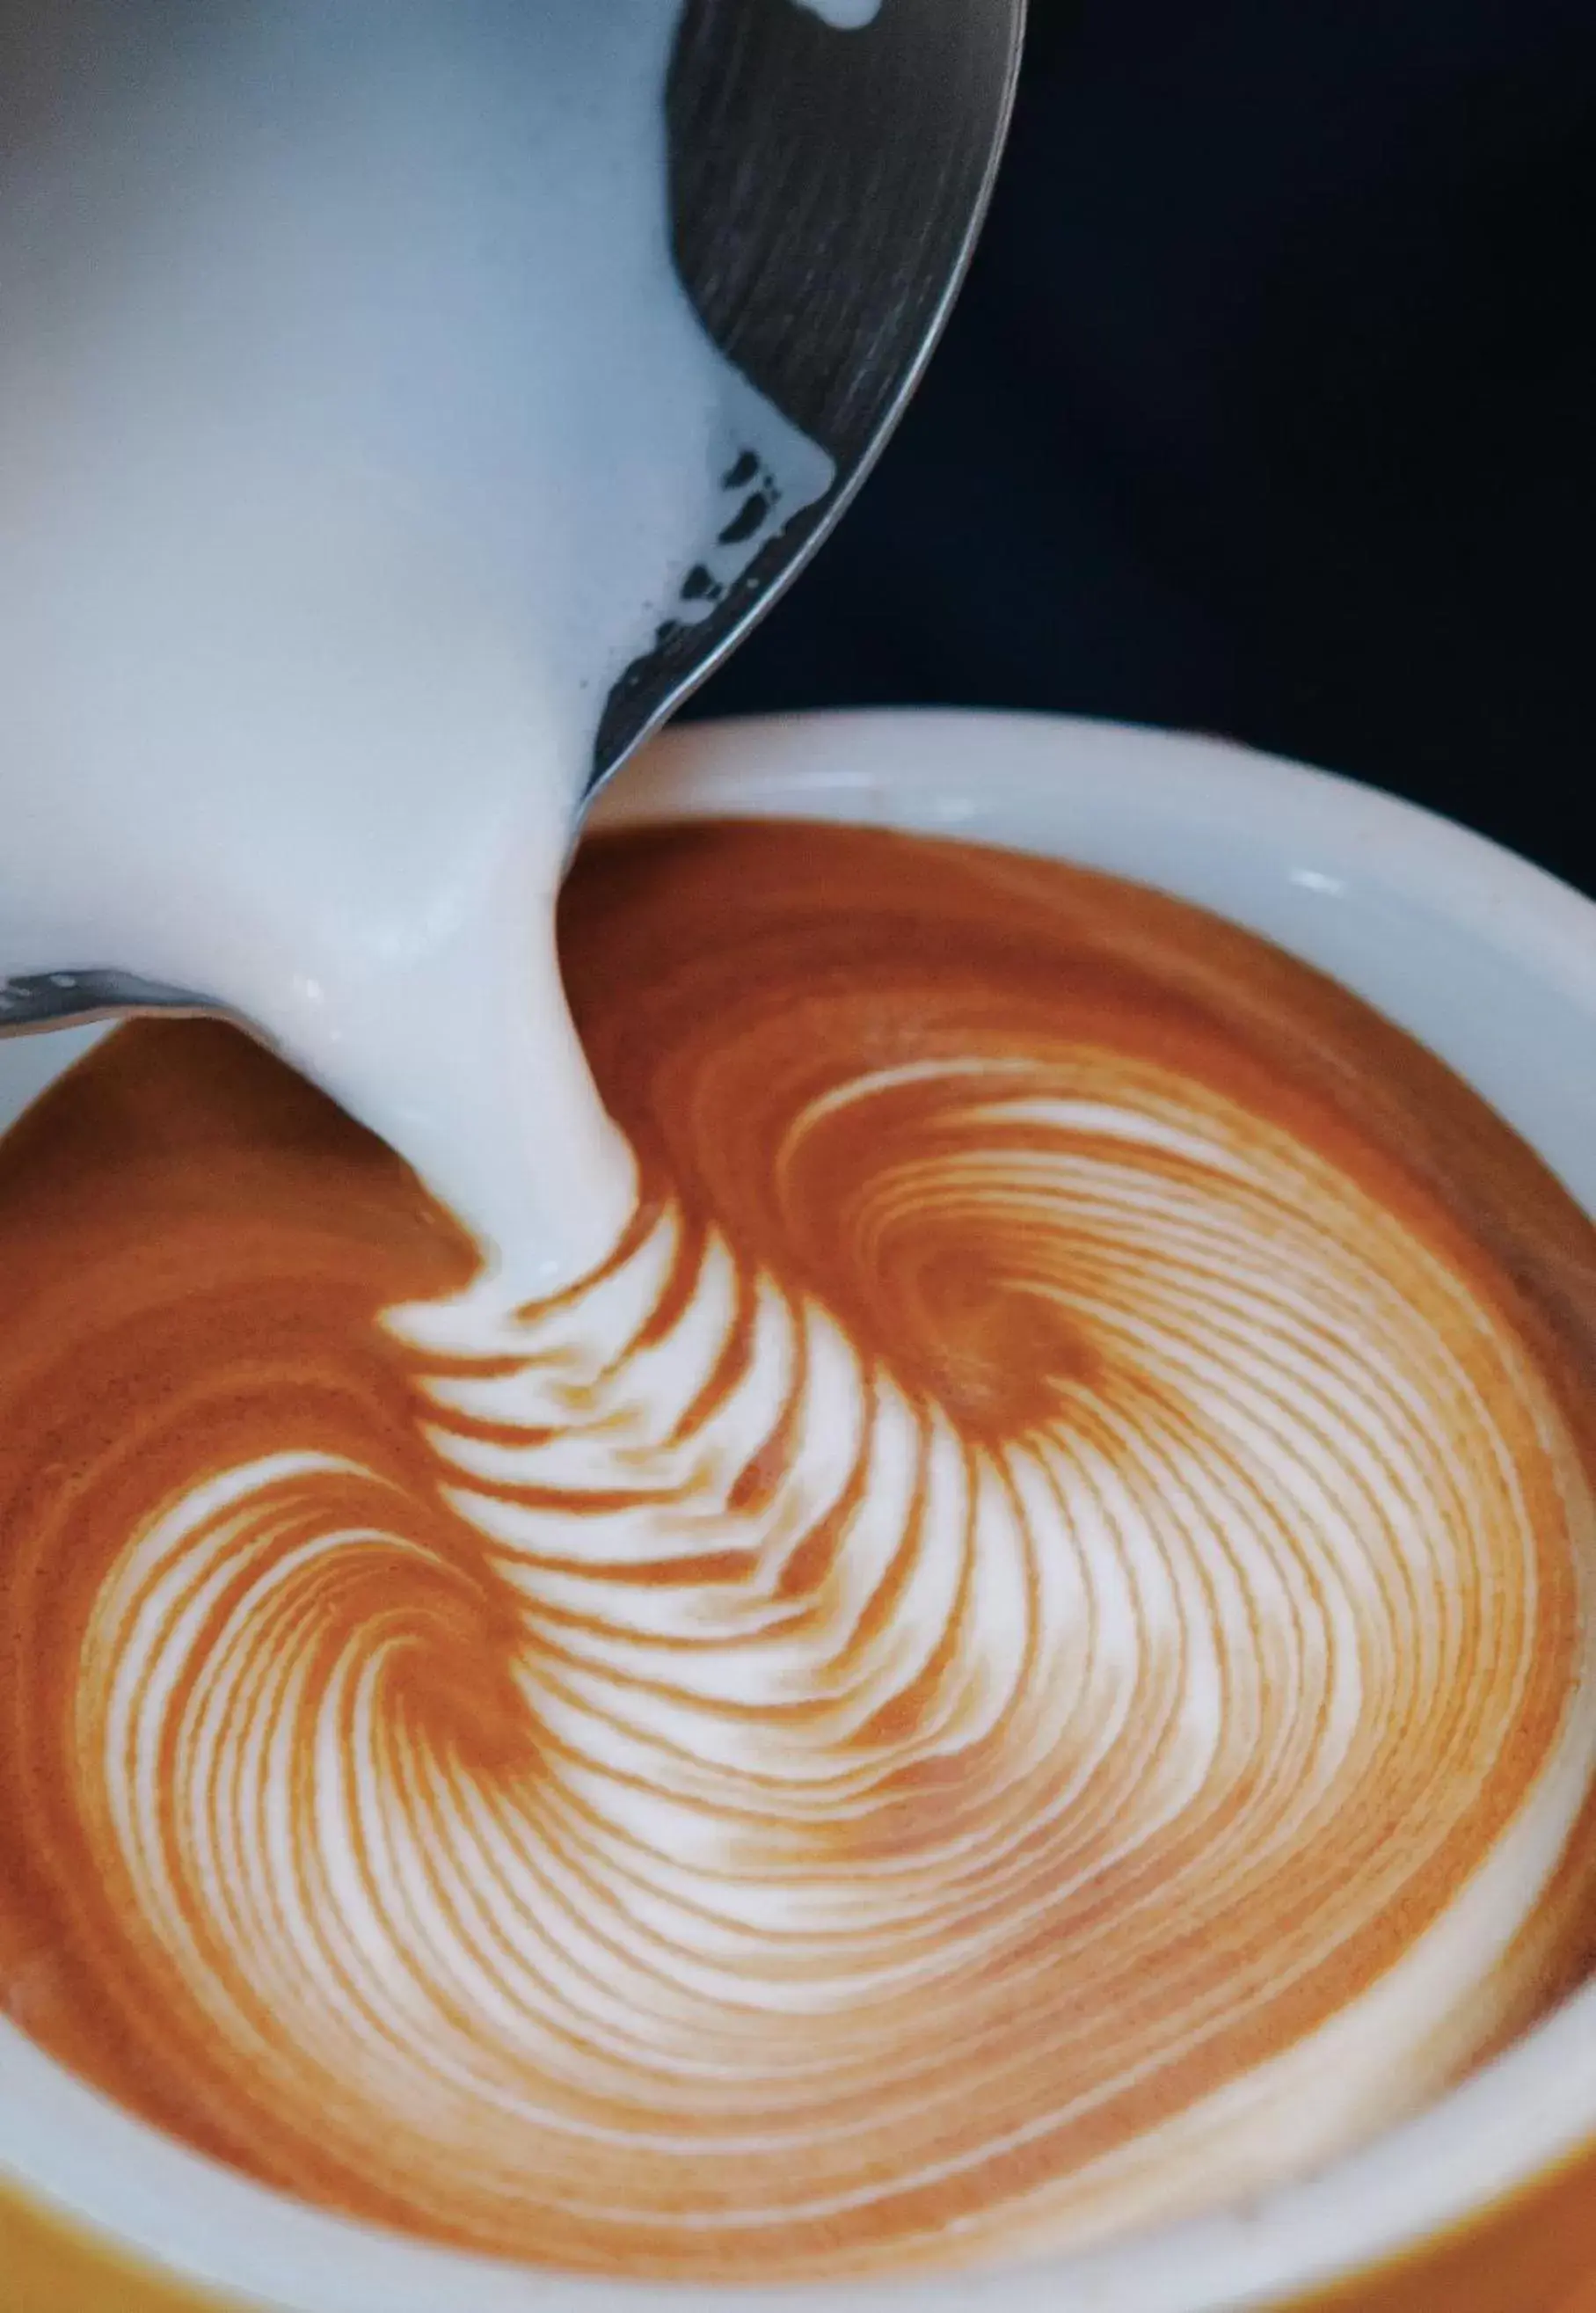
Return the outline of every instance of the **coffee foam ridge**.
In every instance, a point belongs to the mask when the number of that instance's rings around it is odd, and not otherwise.
[[[324,2000],[294,2036],[381,2080],[390,2115],[475,2085],[507,2126],[511,2117],[548,2130],[538,2164],[572,2179],[577,2147],[619,2142],[667,2160],[732,2150],[780,2162],[782,2194],[766,2212],[715,2210],[714,2226],[790,2225],[861,2204],[856,2190],[790,2188],[794,2161],[846,2150],[853,2126],[879,2142],[890,2116],[878,2096],[851,2123],[834,2107],[817,2119],[815,2087],[857,2095],[861,2065],[892,2060],[848,2001],[916,1996],[933,2001],[960,1968],[1022,1942],[1100,1873],[1151,1843],[1201,1799],[1203,1768],[1223,1767],[1220,1687],[1246,1687],[1224,1603],[1204,1609],[1171,1562],[1168,1523],[1136,1505],[1153,1466],[1127,1424],[1092,1456],[1044,1438],[971,1452],[956,1426],[864,1367],[825,1311],[762,1279],[738,1387],[686,1446],[673,1438],[739,1307],[740,1264],[723,1244],[708,1240],[671,1337],[636,1349],[683,1251],[685,1227],[668,1209],[584,1292],[519,1314],[481,1281],[452,1303],[395,1315],[395,1329],[427,1360],[448,1361],[423,1381],[450,1499],[519,1596],[523,1646],[549,1650],[523,1689],[566,1766],[543,1851],[531,1856],[487,1798],[452,1782],[425,1786],[393,1751],[378,1748],[377,1667],[338,1671],[329,1707],[373,1731],[357,1789],[345,1801],[360,1829],[322,1826],[328,1917],[284,1918],[264,1884],[253,1896],[294,1946],[285,1982],[261,1977],[234,2010],[221,1986],[210,2027],[265,2054],[249,2008],[280,2032],[300,1969],[322,1983]],[[1302,1531],[1335,1538],[1324,1469],[1283,1466],[1279,1428],[1329,1405],[1339,1432],[1412,1480],[1415,1498],[1446,1483],[1427,1433],[1461,1384],[1445,1337],[1478,1323],[1466,1292],[1389,1218],[1280,1138],[1260,1149],[1253,1121],[1193,1112],[1188,1093],[1142,1081],[1127,1104],[1123,1062],[1069,1097],[1022,1082],[1022,1069],[914,1072],[918,1090],[951,1081],[985,1148],[1013,1134],[1022,1159],[1011,1176],[978,1167],[977,1191],[1000,1200],[1064,1201],[1052,1216],[1079,1251],[1083,1229],[1110,1265],[1127,1230],[1179,1258],[1136,1268],[1144,1306],[1118,1310],[1101,1277],[1086,1314],[1127,1343],[1144,1376],[1172,1374],[1215,1409],[1229,1394],[1229,1451],[1293,1487]],[[820,1858],[809,1841],[868,1821],[884,1778],[978,1746],[1007,1726],[999,1801],[1022,1802],[1030,1833],[1112,1772],[1140,1644],[1179,1637],[1189,1659],[1184,1687],[1166,1698],[1187,1756],[1157,1769],[1157,1746],[1100,1796],[1090,1852],[1048,1856],[1047,1887],[979,1824],[892,1854]],[[267,1560],[294,1515],[294,1486],[329,1469],[275,1458],[213,1486],[147,1531],[107,1590],[96,1627],[111,1701],[86,1755],[146,1756],[177,1681],[135,1636],[140,1613],[165,1630],[160,1583],[202,1613],[208,1557],[263,1539]],[[1423,1537],[1392,1529],[1386,1561],[1362,1567],[1366,1592],[1326,1596],[1317,1657],[1322,1742],[1318,1784],[1295,1763],[1294,1810],[1258,1825],[1253,1869],[1314,1828],[1354,1744],[1371,1667],[1355,1652],[1360,1610],[1367,1620],[1382,1579],[1432,1580],[1429,1622],[1389,1633],[1392,1658],[1445,1653],[1448,1569],[1425,1563]],[[417,1955],[430,1953],[457,2002],[470,2000],[568,2095],[604,2098],[657,2082],[655,2122],[617,2131],[566,2108],[539,2115],[458,2045],[452,2078],[417,2060],[445,2041]],[[1141,2212],[1142,2164],[1125,2147],[1040,2195],[1057,2247]],[[1247,2182],[1282,2115],[1265,2097],[1241,2128],[1207,2134],[1205,2103],[1153,2142],[1186,2141],[1194,2206]],[[829,1570],[817,1629],[784,1601],[781,1578],[858,1475],[835,1431],[862,1400],[873,1407],[864,1479]],[[440,1911],[429,1865],[393,1820],[395,1774],[423,1794],[462,1886],[494,1885],[509,1913],[462,1934]],[[1591,1727],[1572,1718],[1519,1817],[1514,1837],[1550,1867],[1588,1774]],[[269,1631],[272,1597],[344,1552],[416,1552],[385,1526],[379,1487],[364,1529],[311,1534],[283,1554],[237,1612]],[[956,1614],[950,1574],[971,1561],[958,1661],[912,1740],[867,1745],[838,1768],[847,1746],[906,1694],[944,1641]],[[192,1726],[193,1780],[213,1811],[231,1783],[247,1799],[259,1763],[235,1728],[233,1753],[213,1736],[238,1703],[235,1690]],[[1272,1581],[1269,1643],[1286,1656],[1304,1605],[1266,1531],[1253,1531],[1246,1621]],[[136,1783],[116,1793],[119,1842],[132,1882],[161,1894],[159,1807]],[[778,1485],[751,1518],[728,1507],[728,1491],[778,1431],[800,1375],[802,1420]],[[1175,1473],[1198,1545],[1227,1483],[1166,1437],[1154,1441],[1155,1484],[1167,1494]],[[1518,1916],[1478,1905],[1471,1967],[1452,1952],[1451,1996],[1475,2001],[1539,1884],[1521,1888]],[[862,1614],[900,1558],[916,1470],[921,1544],[890,1623],[859,1645]],[[666,1578],[700,1553],[747,1552],[746,1578],[728,1595],[724,1567],[639,1596],[618,1577],[649,1563]],[[1409,2006],[1408,2078],[1416,2098],[1432,2084],[1446,1992],[1426,2008]],[[974,2095],[966,2070],[931,2089],[905,2061],[892,2093],[912,2131],[928,2106]],[[1313,1389],[1326,1311],[1364,1316],[1329,1396]],[[1302,1208],[1300,1238],[1274,1240],[1273,1277],[1258,1274],[1250,1235],[1224,1223]],[[1371,1991],[1368,2101],[1347,2096],[1365,2127],[1396,2067],[1379,2021],[1389,2003]],[[408,1922],[377,1916],[347,1856],[381,1851]],[[1339,1265],[1344,1238],[1372,1227],[1407,1289]],[[932,2256],[1006,2245],[1006,2213],[938,2229]],[[1511,1381],[1539,1447],[1559,1461],[1557,1419],[1520,1359]],[[750,2073],[738,2061],[751,2015],[805,2026],[797,2044],[762,2046]],[[1236,1306],[1268,1301],[1268,1355],[1234,1356]],[[1069,1503],[1080,1565],[1041,1565],[1027,1521],[1055,1536]],[[538,1949],[513,1992],[483,1963],[490,1939]],[[1513,1451],[1475,1454],[1512,1531]],[[978,1873],[987,1908],[995,1889],[1016,1900],[997,1932],[981,1917],[960,1925]],[[365,2036],[338,2009],[338,1981],[374,1983]],[[1074,1742],[1074,1783],[1045,1794],[1024,1779]],[[943,2011],[914,2018],[915,2047],[948,2069]],[[1214,1988],[1191,2023],[1198,2042],[1226,2022]],[[623,2221],[615,2203],[561,2202],[566,2217]],[[549,1943],[537,1919],[539,1891],[563,1912],[562,1940]],[[1232,1363],[1193,1347],[1195,1313],[1232,1352]],[[156,1903],[168,1944],[181,1949],[184,1905]],[[894,2186],[943,2183],[961,2163],[929,2162]],[[1589,1521],[1578,1472],[1561,1469],[1570,1517]],[[1201,1168],[1196,1196],[1171,1188],[1170,1160]],[[896,1069],[849,1097],[890,1099],[905,1088]],[[1015,2142],[978,2139],[962,2165],[1009,2155]],[[846,2013],[847,2045],[828,2052],[816,2027]],[[1115,1912],[1111,1940],[1120,1948],[1136,1928],[1136,1906]],[[229,1871],[252,1886],[249,1842],[228,1850]],[[286,1831],[262,1851],[279,1868],[294,1860]],[[716,2014],[740,2018],[731,2045],[715,2046]],[[823,1974],[804,1966],[803,1939],[820,1939]],[[1428,1306],[1440,1341],[1425,1337],[1415,1305]],[[1496,1704],[1510,1722],[1516,1692],[1510,1679]],[[203,1851],[203,1810],[182,1842]],[[597,1908],[609,1923],[602,1937],[583,1929]],[[1323,1922],[1323,1946],[1355,1923]],[[911,2244],[893,2242],[892,2262],[914,2263]],[[1116,2085],[1110,2048],[1096,2090]],[[1108,2188],[1115,2167],[1127,2173],[1119,2199]],[[1361,1884],[1372,1905],[1391,1891]]]

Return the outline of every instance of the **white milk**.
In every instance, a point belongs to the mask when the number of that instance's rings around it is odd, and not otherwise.
[[[691,312],[669,261],[662,87],[681,0],[217,0],[210,6],[34,0],[5,101],[28,104],[0,180],[0,973],[111,966],[204,991],[246,1016],[403,1154],[533,1290],[605,1250],[629,1209],[631,1164],[600,1110],[566,1016],[553,952],[552,901],[603,701],[702,558],[728,576],[722,476],[741,449],[754,447],[780,481],[784,517],[825,490],[830,467],[723,362]]]
[[[858,29],[873,22],[879,13],[881,0],[799,0],[801,4],[808,7],[826,22],[837,29]]]

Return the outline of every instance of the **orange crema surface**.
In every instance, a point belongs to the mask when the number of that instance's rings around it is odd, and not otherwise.
[[[51,2053],[158,2126],[290,2194],[466,2247],[577,2270],[692,2280],[822,2278],[986,2262],[1084,2243],[1208,2206],[1330,2158],[1433,2096],[1545,2006],[1584,1964],[1592,1872],[1594,1232],[1532,1154],[1442,1065],[1328,981],[1199,911],[1113,881],[1014,856],[865,831],[715,822],[592,842],[563,903],[566,987],[601,1095],[638,1155],[641,1203],[608,1262],[556,1301],[523,1306],[402,1165],[266,1053],[215,1024],[127,1028],[64,1079],[0,1147],[0,2006]]]

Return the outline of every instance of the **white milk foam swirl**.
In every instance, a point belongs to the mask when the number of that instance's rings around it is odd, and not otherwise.
[[[607,1271],[568,1298],[511,1315],[491,1281],[390,1320],[417,1358],[443,1498],[485,1543],[511,1601],[504,1699],[537,1733],[523,1757],[476,1756],[429,1716],[470,1597],[390,1485],[292,1449],[220,1475],[136,1535],[101,1596],[85,1659],[78,1741],[146,1935],[167,1949],[289,2176],[338,2172],[487,2247],[539,2243],[554,2262],[688,2275],[743,2256],[769,2276],[864,2272],[1073,2244],[1207,2204],[1329,2154],[1432,2094],[1512,2015],[1534,1956],[1511,1957],[1589,1788],[1596,1687],[1588,1675],[1522,1802],[1426,1929],[1293,2039],[1288,2002],[1400,1909],[1491,1782],[1534,1669],[1537,1538],[1525,1490],[1549,1484],[1586,1541],[1593,1506],[1563,1421],[1512,1332],[1396,1216],[1300,1142],[1159,1069],[1085,1051],[1072,1066],[919,1069],[946,1162],[885,1167],[840,1221],[862,1273],[927,1194],[945,1224],[1032,1249],[1012,1289],[1044,1298],[1092,1350],[1046,1421],[985,1440],[857,1348],[826,1311],[663,1210]],[[391,1600],[327,1658],[318,1609],[383,1566]],[[904,1090],[890,1070],[840,1095],[863,1107]],[[1182,2097],[1188,2065],[1222,2083]]]

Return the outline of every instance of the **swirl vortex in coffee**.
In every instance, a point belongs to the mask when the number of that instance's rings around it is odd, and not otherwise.
[[[44,2046],[155,2124],[286,2192],[448,2242],[568,2268],[680,2279],[822,2279],[1030,2255],[1206,2207],[1330,2157],[1431,2097],[1536,2014],[1583,1965],[1596,1721],[1591,1611],[1596,1239],[1536,1157],[1445,1069],[1346,994],[1261,943],[1168,899],[1045,862],[882,833],[720,822],[597,840],[566,893],[562,939],[571,1003],[603,1097],[637,1156],[642,1200],[614,1255],[567,1294],[525,1306],[391,1155],[232,1031],[183,1022],[125,1030],[58,1086],[0,1149],[0,1992]]]

